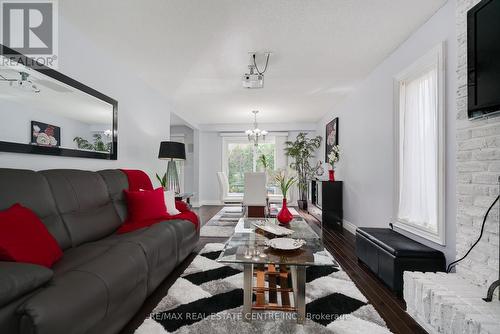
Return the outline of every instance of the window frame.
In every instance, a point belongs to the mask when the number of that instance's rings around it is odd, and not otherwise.
[[[394,77],[394,175],[394,206],[393,210],[394,222],[394,226],[418,236],[443,246],[446,246],[445,201],[445,158],[446,152],[445,147],[446,125],[445,104],[446,97],[445,88],[445,43],[441,42],[418,60]],[[437,172],[438,187],[437,202],[437,232],[435,233],[417,224],[398,218],[400,183],[400,132],[402,131],[401,116],[401,83],[415,79],[434,68],[437,72],[437,129],[438,133],[437,152],[437,161],[438,165]]]

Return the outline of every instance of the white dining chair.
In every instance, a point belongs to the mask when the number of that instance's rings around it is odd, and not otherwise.
[[[261,172],[254,173],[253,172],[249,173],[245,173],[243,203],[246,208],[247,213],[247,217],[264,217],[267,203],[266,200],[267,195],[266,180],[266,174]]]
[[[220,198],[221,202],[225,205],[235,205],[233,204],[240,205],[243,201],[243,196],[240,194],[231,194],[229,191],[229,184],[227,176],[224,172],[217,172],[217,174],[220,190]]]

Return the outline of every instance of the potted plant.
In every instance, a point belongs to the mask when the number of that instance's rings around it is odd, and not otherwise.
[[[165,191],[168,190],[167,187],[167,175],[165,172],[162,177],[158,174],[156,174],[156,177],[159,182],[161,186]]]
[[[296,178],[292,176],[288,177],[284,171],[280,171],[276,174],[275,179],[280,188],[283,195],[282,207],[277,216],[278,221],[283,225],[288,225],[293,218],[293,216],[287,207],[287,194],[291,186],[296,182]]]
[[[329,155],[328,156],[328,163],[330,164],[331,168],[330,170],[329,168],[329,181],[335,181],[335,163],[339,162],[340,156],[340,149],[339,145],[334,145]]]
[[[104,142],[101,134],[94,134],[93,137],[93,143],[91,143],[87,140],[81,137],[76,136],[73,140],[77,145],[78,149],[83,149],[102,152],[111,152],[112,146],[112,142],[108,142],[106,143]]]
[[[259,156],[257,162],[261,164],[264,172],[267,172],[270,166],[270,163],[269,158],[268,158],[263,154]]]
[[[299,133],[295,141],[289,141],[285,142],[285,154],[294,160],[289,166],[297,172],[297,178],[300,197],[298,201],[299,208],[306,210],[307,208],[307,202],[308,180],[312,179],[317,174],[320,167],[320,164],[313,166],[310,164],[310,160],[313,156],[315,151],[321,146],[322,136],[317,136],[313,138],[308,138],[306,133]]]

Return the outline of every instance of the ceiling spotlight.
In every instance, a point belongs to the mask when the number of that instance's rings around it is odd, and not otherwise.
[[[23,72],[19,72],[19,73],[21,77],[20,79],[8,79],[0,75],[0,81],[7,81],[11,87],[17,88],[22,90],[26,92],[39,93],[40,91],[36,84],[35,84],[30,80],[29,79],[29,73]]]
[[[270,52],[265,53],[266,61],[264,69],[261,72],[259,69],[256,62],[256,53],[251,53],[250,62],[248,66],[249,72],[244,74],[242,78],[242,84],[244,88],[253,89],[258,89],[264,87],[264,74],[268,67]]]

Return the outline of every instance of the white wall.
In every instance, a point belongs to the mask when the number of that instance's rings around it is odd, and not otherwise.
[[[96,170],[108,168],[135,168],[145,170],[155,181],[154,174],[165,169],[163,161],[158,160],[157,155],[160,142],[169,138],[170,110],[169,103],[160,94],[144,84],[141,80],[133,75],[134,69],[121,66],[118,59],[111,58],[104,54],[86,38],[85,34],[78,30],[64,19],[65,3],[60,1],[59,12],[59,71],[117,100],[118,104],[118,161],[112,161],[78,158],[55,157],[36,155],[0,153],[0,167],[21,168],[38,170],[56,168],[74,168],[92,170]]]
[[[195,190],[194,177],[195,173],[194,158],[194,130],[186,126],[170,126],[170,136],[182,136],[184,140],[185,147],[186,153],[186,159],[183,166],[184,168],[184,191],[190,193],[197,193],[197,185]]]
[[[216,172],[222,171],[222,138],[218,132],[213,132],[199,131],[199,159],[200,163],[199,172],[199,205],[215,205],[220,204],[219,186]]]
[[[454,258],[455,250],[455,221],[456,213],[455,180],[456,132],[455,128],[456,108],[455,98],[456,94],[456,62],[457,54],[455,24],[455,0],[450,0],[441,9],[385,60],[337,106],[318,123],[317,132],[324,136],[325,125],[335,117],[339,117],[339,140],[342,156],[335,176],[344,182],[344,219],[357,226],[387,227],[393,216],[394,190],[394,143],[393,114],[394,110],[393,81],[394,76],[407,67],[439,43],[445,40],[446,46],[446,165],[446,248],[413,236],[412,237],[433,247],[443,250],[449,260]],[[324,160],[324,143],[318,151],[318,159]]]
[[[65,148],[76,149],[78,146],[73,140],[77,135],[92,142],[91,124],[89,124],[54,113],[45,111],[23,103],[17,103],[15,98],[4,99],[0,98],[0,140],[4,141],[27,144],[31,143],[32,130],[31,125],[31,121],[37,121],[53,125],[60,127],[60,141],[58,145]]]

